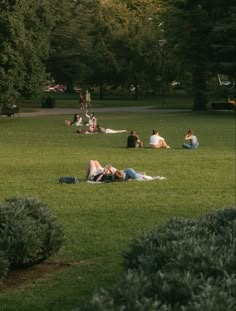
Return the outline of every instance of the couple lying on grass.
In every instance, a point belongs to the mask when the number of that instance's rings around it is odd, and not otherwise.
[[[93,182],[112,182],[116,181],[145,180],[152,180],[157,179],[161,180],[166,179],[165,177],[157,176],[154,177],[145,175],[145,173],[139,173],[134,170],[135,169],[129,168],[123,170],[119,170],[113,167],[109,164],[108,164],[104,167],[103,168],[97,160],[90,160],[89,162],[87,175],[86,177],[88,181]]]

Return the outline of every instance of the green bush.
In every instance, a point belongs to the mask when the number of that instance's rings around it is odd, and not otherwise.
[[[26,198],[15,197],[8,199],[0,205],[0,249],[8,260],[11,267],[22,267],[31,265],[42,261],[58,251],[62,244],[63,240],[63,230],[62,226],[51,212],[47,205],[33,198]]]
[[[143,235],[131,243],[129,250],[124,254],[124,263],[127,273],[118,284],[109,290],[98,290],[84,310],[119,310],[142,311],[146,310],[169,311],[218,311],[225,310],[232,311],[236,309],[236,208],[227,208],[208,215],[197,220],[173,219],[149,233]]]
[[[173,269],[187,270],[195,274],[203,274],[207,277],[215,277],[225,273],[224,268],[229,274],[236,270],[236,246],[235,242],[236,226],[236,208],[228,209],[210,214],[195,221],[182,219],[170,219],[167,224],[157,228],[149,233],[145,234],[131,243],[130,248],[124,255],[124,265],[126,269],[139,269],[143,270],[147,273],[152,273],[156,271],[165,269],[169,271]]]
[[[8,272],[9,265],[8,261],[1,252],[0,255],[0,285],[2,281],[6,276]]]

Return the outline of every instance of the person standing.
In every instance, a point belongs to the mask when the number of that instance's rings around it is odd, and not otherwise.
[[[79,99],[80,109],[84,109],[83,110],[85,109],[84,102],[84,96],[82,90],[79,94]]]
[[[85,107],[87,111],[89,107],[91,109],[92,109],[91,102],[91,95],[89,91],[87,89],[85,92]]]
[[[143,143],[140,139],[136,132],[137,131],[132,130],[129,136],[128,135],[127,144],[127,148],[134,148],[143,147]]]

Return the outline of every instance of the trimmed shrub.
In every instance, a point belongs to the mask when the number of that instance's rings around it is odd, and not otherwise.
[[[236,311],[236,208],[227,208],[205,216],[197,220],[190,220],[173,218],[163,225],[133,241],[124,256],[124,266],[126,270],[126,274],[117,285],[108,290],[100,290],[95,294],[90,302],[84,309],[92,311],[105,310],[148,311],[220,311],[224,310],[231,311]]]
[[[139,269],[143,270],[147,273],[153,273],[153,271],[179,269],[183,271],[189,271],[195,274],[203,274],[207,277],[216,277],[225,273],[232,273],[236,271],[236,209],[232,208],[210,214],[195,221],[182,219],[170,219],[167,224],[157,228],[151,232],[144,235],[132,242],[129,249],[124,255],[124,265],[126,269]]]
[[[8,270],[9,264],[7,260],[3,255],[4,254],[0,253],[0,285],[1,283],[6,276],[8,272]]]
[[[51,212],[47,205],[33,198],[28,198],[14,197],[6,200],[4,203],[0,205],[0,249],[8,260],[11,267],[22,267],[41,262],[58,251],[62,244],[63,240],[63,230],[62,226]]]

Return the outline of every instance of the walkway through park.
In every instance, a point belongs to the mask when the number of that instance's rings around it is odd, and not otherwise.
[[[165,112],[181,112],[192,111],[189,109],[158,109],[152,106],[130,106],[128,107],[115,107],[99,108],[95,108],[94,107],[93,112],[142,112],[152,112],[156,111]],[[82,112],[82,110],[75,108],[43,108],[41,109],[35,109],[35,111],[29,112],[19,112],[17,115],[20,117],[45,116],[48,115],[69,115],[67,114],[73,115],[73,114]]]

